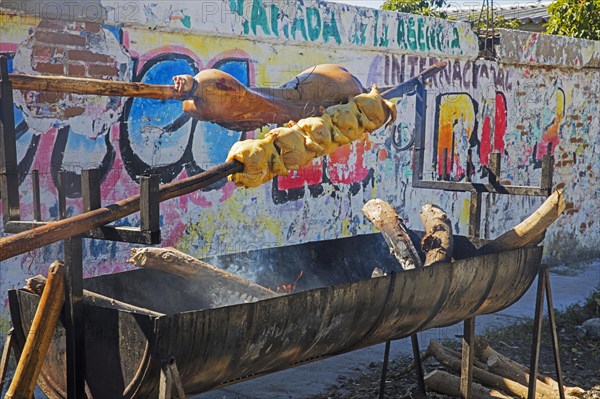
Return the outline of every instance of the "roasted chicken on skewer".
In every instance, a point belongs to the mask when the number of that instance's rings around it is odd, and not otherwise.
[[[321,109],[322,115],[318,117],[310,117],[297,122],[291,121],[286,126],[271,130],[263,139],[247,140],[236,143],[228,154],[227,161],[236,160],[244,164],[244,171],[230,175],[229,180],[242,187],[256,187],[271,180],[277,175],[287,175],[290,170],[297,170],[311,162],[313,158],[329,154],[335,151],[339,145],[344,145],[361,138],[364,134],[375,131],[386,123],[391,124],[396,118],[395,104],[381,97],[374,85],[368,94],[360,94],[352,98],[345,104],[335,105],[325,109]]]

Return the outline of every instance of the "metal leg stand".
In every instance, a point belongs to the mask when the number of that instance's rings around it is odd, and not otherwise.
[[[545,267],[541,267],[538,277],[538,283],[536,297],[536,301],[532,347],[529,375],[530,375],[528,390],[528,399],[534,399],[535,397],[537,377],[537,371],[539,359],[541,335],[543,304],[543,299],[546,275],[545,272]]]
[[[552,338],[552,342],[556,373],[559,390],[560,399],[565,399],[565,395],[564,390],[560,360],[558,340],[554,312],[551,288],[549,270],[546,266],[544,269],[546,294],[551,334]]]
[[[411,335],[411,339],[413,354],[415,365],[415,371],[417,379],[418,391],[418,396],[426,397],[426,389],[424,379],[424,374],[422,365],[418,339],[417,333]]]
[[[554,314],[549,271],[547,266],[542,266],[539,272],[534,323],[534,329],[530,369],[530,377],[528,392],[528,399],[535,398],[537,378],[532,378],[537,375],[537,371],[539,359],[541,335],[543,307],[543,297],[545,292],[547,301],[549,321],[557,380],[559,387],[559,393],[560,399],[565,399],[564,387],[563,384],[558,343],[558,339],[556,329],[556,324]]]
[[[384,397],[385,386],[386,382],[385,383],[387,373],[389,357],[391,342],[389,339],[385,344],[384,356],[382,368],[380,386],[378,399],[383,399]]]

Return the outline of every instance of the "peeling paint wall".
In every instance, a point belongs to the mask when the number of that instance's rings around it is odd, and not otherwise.
[[[308,67],[320,63],[341,63],[366,85],[395,85],[441,59],[450,63],[428,88],[426,179],[436,179],[441,173],[443,148],[450,150],[447,168],[453,181],[464,179],[467,149],[473,149],[476,179],[485,180],[484,166],[493,150],[502,152],[501,182],[537,186],[541,177],[541,157],[550,143],[556,160],[555,183],[565,189],[569,208],[546,236],[546,261],[557,262],[600,255],[599,195],[600,147],[600,43],[503,30],[498,61],[479,60],[476,35],[462,23],[319,2],[232,0],[200,3],[193,7],[190,2],[103,2],[104,20],[64,23],[47,18],[49,10],[27,8],[28,2],[11,2],[11,9],[0,10],[0,53],[9,56],[15,72],[83,76],[166,84],[177,74],[194,74],[205,68],[220,68],[249,86],[278,86]],[[393,129],[376,131],[366,141],[343,147],[329,157],[316,159],[313,164],[254,190],[236,189],[228,182],[161,204],[162,243],[198,256],[210,256],[374,233],[371,225],[359,211],[366,200],[379,196],[395,205],[410,227],[419,228],[418,212],[423,204],[433,201],[449,212],[457,233],[467,234],[469,201],[467,194],[411,189],[411,151],[403,151],[414,128],[415,97],[411,94],[396,100],[400,115]],[[33,218],[30,171],[40,170],[43,220],[56,219],[58,212],[56,183],[58,169],[68,170],[68,215],[81,213],[79,173],[81,169],[99,168],[102,176],[102,200],[105,205],[139,192],[138,175],[157,172],[164,183],[195,174],[223,162],[231,145],[244,136],[250,138],[263,133],[230,131],[210,123],[181,119],[181,104],[176,101],[17,93],[15,113],[17,127],[22,219]],[[23,285],[24,279],[44,271],[63,251],[60,243],[2,262],[0,269],[1,332],[7,331],[6,290]],[[539,198],[485,196],[484,236],[492,238],[522,219],[543,201]],[[89,276],[125,270],[129,245],[85,239],[85,274]],[[118,221],[118,225],[139,226],[137,214]]]

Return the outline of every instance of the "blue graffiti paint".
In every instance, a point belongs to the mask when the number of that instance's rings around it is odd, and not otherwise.
[[[129,175],[136,181],[141,174],[151,173],[160,175],[161,182],[168,182],[174,179],[180,172],[186,162],[186,150],[190,142],[194,121],[182,112],[180,102],[173,100],[165,101],[141,98],[129,99],[126,104],[121,126],[119,143],[125,167]],[[159,84],[172,84],[172,78],[177,75],[184,74],[194,75],[199,71],[193,59],[185,55],[177,54],[163,54],[148,61],[134,80],[146,83]]]
[[[40,136],[31,133],[22,113],[18,107],[14,104],[13,109],[15,131],[19,182],[21,183],[24,181],[31,167],[40,140]],[[8,73],[13,73],[13,58],[14,54],[0,54],[7,58]],[[2,112],[0,108],[0,117]]]

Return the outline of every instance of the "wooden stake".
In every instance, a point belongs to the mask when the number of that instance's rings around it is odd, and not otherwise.
[[[19,361],[11,384],[4,399],[26,399],[31,398],[48,349],[53,336],[64,300],[64,266],[62,262],[56,261],[49,267],[47,284],[43,292]]]
[[[371,199],[362,208],[363,213],[374,225],[380,231],[387,243],[391,252],[396,258],[404,270],[419,268],[423,266],[422,261],[408,234],[408,230],[399,216],[391,205],[385,201],[380,199]]]

